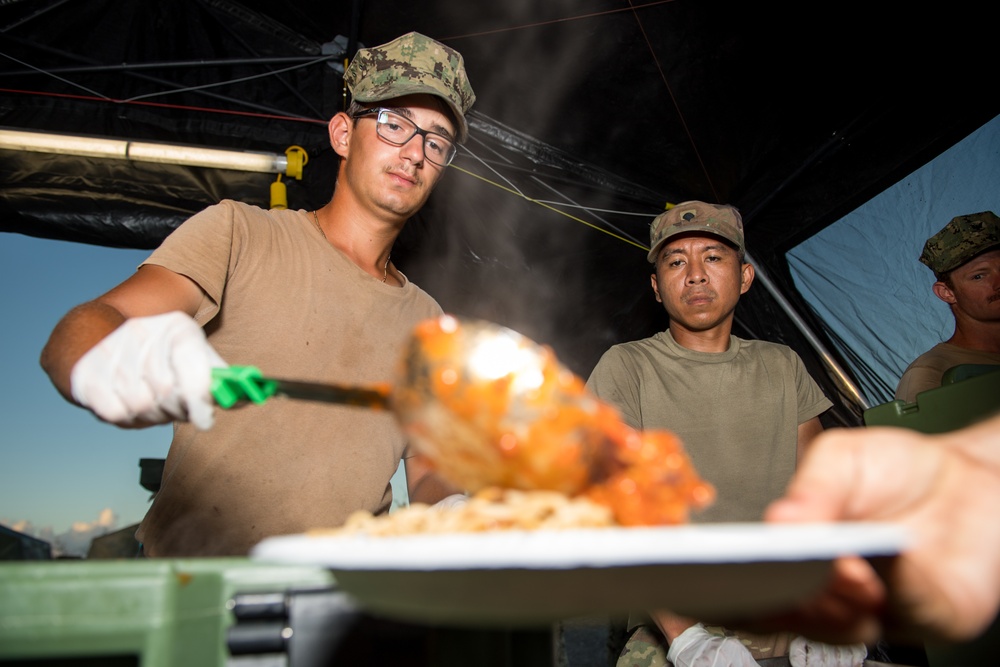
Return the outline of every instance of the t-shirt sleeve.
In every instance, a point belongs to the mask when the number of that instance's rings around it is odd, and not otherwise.
[[[912,366],[903,373],[895,392],[894,399],[910,403],[915,402],[918,393],[940,386],[942,373],[935,368],[924,366]]]
[[[595,366],[586,383],[587,389],[599,399],[618,408],[623,422],[636,429],[641,428],[641,413],[639,395],[639,381],[629,364],[627,355],[616,346],[606,350]]]
[[[792,351],[795,373],[798,402],[798,423],[802,424],[821,414],[833,406],[832,402],[828,399],[820,387],[808,372],[800,357]]]
[[[227,200],[200,211],[177,227],[143,263],[158,265],[189,278],[199,285],[205,294],[205,298],[194,318],[203,325],[216,315],[220,306],[237,244],[235,238],[237,208],[235,203]]]

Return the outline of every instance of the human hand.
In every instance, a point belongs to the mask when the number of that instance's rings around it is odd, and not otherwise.
[[[435,509],[448,509],[457,508],[463,506],[468,502],[469,498],[467,495],[460,493],[456,493],[448,496],[435,503],[432,507]]]
[[[71,371],[71,389],[73,398],[81,405],[91,410],[102,420],[124,427],[139,427],[179,420],[189,420],[202,430],[212,427],[214,403],[211,394],[211,368],[227,365],[207,341],[203,329],[189,316],[179,311],[158,315],[128,319],[80,358]]]
[[[852,644],[836,645],[816,642],[801,636],[796,636],[791,642],[789,649],[789,661],[792,667],[862,667],[867,656],[867,647],[863,644]]]
[[[930,436],[898,428],[837,429],[825,432],[813,442],[784,497],[771,505],[765,513],[766,521],[883,521],[899,523],[910,531],[914,544],[897,557],[867,562],[857,558],[837,559],[830,584],[824,592],[795,611],[752,626],[756,629],[785,629],[825,641],[870,643],[882,635],[898,641],[923,640],[962,641],[976,636],[993,620],[1000,605],[1000,525],[994,515],[1000,504],[1000,416],[959,431]]]
[[[706,630],[703,624],[696,623],[685,630],[670,642],[667,658],[675,667],[713,667],[717,665],[726,665],[730,667],[758,667],[758,664],[748,649],[735,637],[712,634]]]

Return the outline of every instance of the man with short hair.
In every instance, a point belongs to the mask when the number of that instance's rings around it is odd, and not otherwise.
[[[716,487],[716,503],[692,516],[693,522],[760,521],[768,504],[781,496],[794,472],[796,461],[812,438],[823,430],[818,416],[832,406],[793,349],[771,342],[741,339],[731,334],[736,305],[755,279],[754,267],[744,261],[745,245],[741,214],[734,207],[688,200],[657,216],[651,224],[648,260],[655,267],[650,279],[653,293],[669,314],[668,329],[648,338],[616,345],[605,351],[586,383],[594,394],[619,408],[624,422],[639,430],[668,430],[678,434],[700,475]],[[755,660],[783,659],[788,665],[788,657],[803,640],[786,635],[756,635],[710,626],[663,611],[630,620],[632,632],[618,660],[619,667],[651,667],[671,663],[679,667],[717,664],[756,665]],[[811,650],[833,652],[828,665],[851,664],[836,648],[814,645]]]
[[[1000,219],[992,210],[954,217],[943,229],[927,240],[919,260],[934,272],[936,281],[932,287],[934,294],[949,306],[954,322],[954,332],[947,341],[939,343],[916,358],[905,370],[897,386],[895,398],[912,404],[920,392],[941,386],[943,374],[952,367],[963,364],[1000,365]]]
[[[319,210],[266,210],[227,199],[180,224],[131,277],[98,298],[73,308],[56,326],[42,353],[41,364],[64,398],[125,429],[174,421],[174,436],[165,463],[161,486],[136,534],[145,556],[179,557],[245,555],[261,538],[341,525],[355,510],[386,513],[392,504],[391,479],[404,456],[406,441],[392,413],[282,398],[216,414],[210,389],[212,368],[232,364],[257,366],[266,376],[361,385],[389,382],[416,322],[442,314],[440,305],[390,262],[392,246],[408,219],[421,209],[467,134],[466,114],[475,100],[460,53],[423,35],[411,32],[386,44],[358,51],[343,76],[354,99],[348,112],[339,112],[327,123],[330,142],[340,161],[333,199]],[[434,503],[455,491],[415,457],[405,458],[410,500]]]

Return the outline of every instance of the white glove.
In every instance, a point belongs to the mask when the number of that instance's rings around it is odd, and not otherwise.
[[[833,645],[813,641],[797,635],[790,643],[789,656],[789,661],[792,667],[862,667],[867,656],[867,647],[863,644]]]
[[[670,643],[667,658],[676,667],[758,667],[758,664],[748,649],[735,637],[720,636],[708,632],[701,623],[697,623],[684,631]]]
[[[179,311],[154,316],[130,318],[81,357],[71,371],[71,391],[74,399],[105,421],[125,427],[164,423],[176,420],[189,420],[202,430],[212,427],[214,402],[211,393],[211,368],[228,366],[207,341],[203,329],[189,316]]]
[[[457,493],[448,496],[437,502],[432,507],[436,509],[448,509],[461,507],[467,503],[469,498],[466,494]]]

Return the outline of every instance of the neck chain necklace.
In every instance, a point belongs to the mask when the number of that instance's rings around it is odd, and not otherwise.
[[[383,268],[383,276],[382,283],[387,283],[387,271],[389,263],[391,259],[391,253],[387,258]],[[319,231],[325,235],[320,224],[317,211],[313,209],[313,218],[316,226]]]

